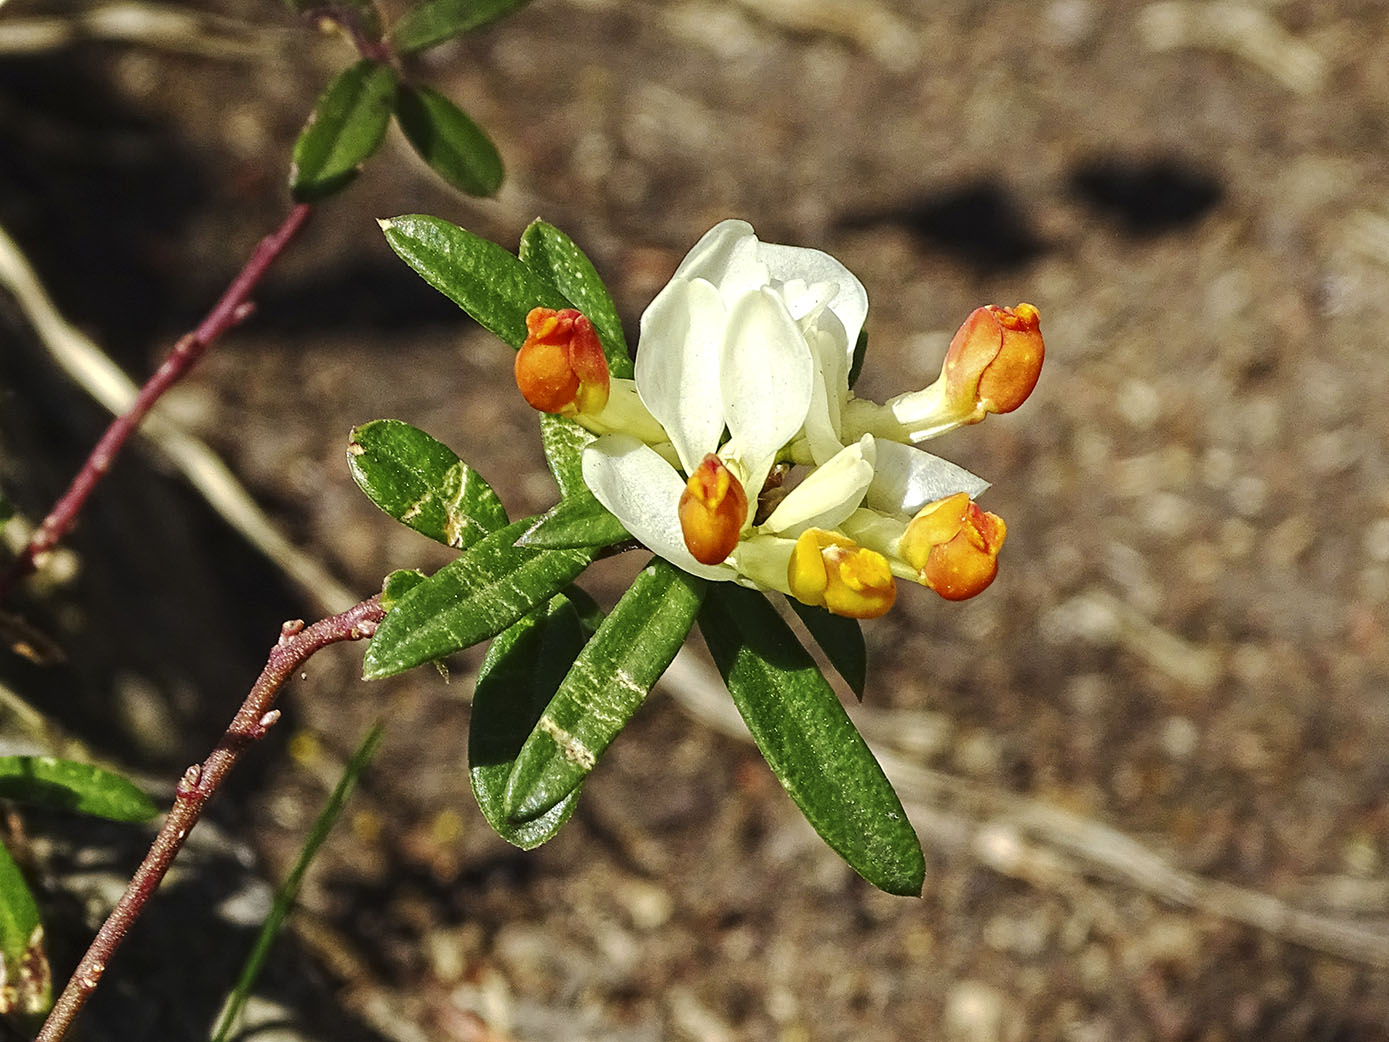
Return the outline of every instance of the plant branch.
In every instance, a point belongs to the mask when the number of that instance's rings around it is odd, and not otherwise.
[[[0,603],[20,580],[35,571],[42,555],[53,548],[71,528],[88,497],[110,469],[118,453],[150,409],[173,383],[187,373],[217,338],[247,317],[254,308],[249,297],[271,266],[307,220],[312,208],[309,204],[298,204],[291,210],[278,229],[261,240],[244,267],[199,325],[179,339],[161,366],[143,386],[130,409],[110,424],[69,486],[34,533],[26,547],[0,578]]]
[[[273,705],[280,689],[305,660],[328,644],[371,637],[385,614],[378,594],[339,614],[305,627],[301,620],[286,622],[263,670],[216,747],[202,764],[190,766],[177,786],[174,805],[144,859],[75,970],[38,1035],[35,1042],[55,1042],[62,1039],[109,966],[113,954],[144,910],[207,804],[247,748],[264,736],[280,715]]]

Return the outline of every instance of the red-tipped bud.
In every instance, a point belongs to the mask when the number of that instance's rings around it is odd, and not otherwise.
[[[742,484],[716,455],[709,453],[691,475],[679,501],[678,514],[685,545],[693,557],[702,564],[711,565],[724,561],[737,545],[742,527],[747,517],[748,499]]]
[[[536,410],[569,416],[600,412],[607,403],[610,383],[609,369],[598,337],[590,321],[576,309],[535,308],[526,317],[528,336],[516,356],[514,372],[517,385],[527,402]]]
[[[787,569],[787,583],[792,594],[803,603],[824,607],[832,613],[858,619],[875,618],[887,613],[896,599],[896,585],[886,558],[874,551],[862,548],[846,537],[819,529],[810,529],[800,535],[791,554]]]
[[[962,492],[926,505],[908,525],[899,545],[899,555],[918,572],[920,582],[948,600],[960,600],[975,596],[989,586],[997,574],[997,556],[1006,536],[1006,524],[995,514],[985,513]]]
[[[1038,309],[1023,302],[1014,308],[991,306],[977,308],[964,322],[952,340],[944,364],[948,398],[954,404],[976,408],[980,418],[986,413],[1006,413],[1019,407],[1031,393],[1037,382],[1044,359],[1044,347]]]

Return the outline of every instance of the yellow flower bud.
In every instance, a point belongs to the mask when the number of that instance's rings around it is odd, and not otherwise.
[[[926,505],[908,525],[900,541],[898,553],[918,574],[919,581],[947,600],[960,600],[975,596],[989,586],[997,574],[997,556],[1006,536],[1006,524],[996,515],[983,511],[962,492]]]
[[[809,529],[797,539],[787,567],[787,583],[792,594],[803,603],[823,607],[835,614],[860,619],[880,617],[892,607],[896,596],[896,585],[886,558],[874,551],[862,548],[848,537],[818,529]]]
[[[958,407],[973,407],[981,419],[985,413],[1006,413],[1019,407],[1031,393],[1037,382],[1044,359],[1044,344],[1040,329],[1040,314],[1034,306],[1024,303],[1012,308],[990,306],[978,308],[964,322],[952,340],[943,367],[948,399]]]
[[[610,374],[600,341],[590,321],[575,309],[534,308],[526,317],[528,336],[516,356],[514,371],[517,385],[527,402],[538,411],[568,416],[601,412],[609,397]]]
[[[690,476],[678,504],[678,515],[685,544],[692,556],[701,564],[712,565],[724,561],[737,545],[748,511],[748,497],[740,481],[715,454],[709,453]]]

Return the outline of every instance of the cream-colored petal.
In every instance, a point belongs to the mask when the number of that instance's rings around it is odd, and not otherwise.
[[[874,476],[875,445],[872,436],[865,436],[861,441],[843,449],[826,463],[816,468],[786,496],[760,528],[767,533],[793,538],[810,528],[834,529],[858,508]]]
[[[906,517],[913,516],[922,506],[962,491],[975,498],[989,487],[988,482],[955,464],[908,445],[878,438],[874,478],[865,495],[865,504],[873,509]]]
[[[788,283],[794,280],[802,280],[808,285],[823,282],[833,284],[838,290],[828,302],[828,307],[838,318],[846,331],[848,350],[851,354],[867,315],[868,305],[867,293],[862,284],[847,268],[829,254],[814,249],[759,242],[758,257],[766,266],[771,279],[778,283]]]
[[[729,307],[741,296],[766,284],[768,280],[766,265],[757,257],[758,242],[750,224],[739,220],[725,220],[708,231],[690,251],[677,269],[674,278],[687,280],[704,279],[717,288]]]
[[[688,475],[707,454],[716,450],[725,424],[720,375],[720,357],[726,319],[724,305],[718,292],[710,282],[700,278],[692,280],[677,279],[668,284],[643,313],[635,370],[636,385],[646,408],[665,429]]]
[[[778,295],[767,288],[740,298],[729,316],[721,361],[721,375],[724,415],[732,439],[723,454],[739,461],[750,503],[755,502],[778,451],[798,433],[805,421],[813,395],[814,365],[809,346]]]
[[[685,486],[684,480],[658,453],[641,441],[626,435],[605,435],[586,447],[581,458],[584,481],[598,500],[619,519],[631,534],[654,553],[691,574],[713,580],[731,580],[735,576],[734,568],[724,564],[709,566],[696,561],[685,546],[678,515],[678,503]]]

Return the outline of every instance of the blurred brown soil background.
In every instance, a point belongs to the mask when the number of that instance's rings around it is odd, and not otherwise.
[[[572,233],[608,280],[634,336],[637,316],[701,232],[727,215],[750,219],[763,239],[826,248],[869,288],[870,353],[859,393],[878,400],[932,379],[952,330],[976,304],[1034,302],[1042,311],[1048,365],[1028,406],[932,445],[995,483],[984,502],[1010,525],[1000,578],[982,598],[957,606],[908,590],[890,616],[869,626],[871,685],[856,719],[916,775],[911,805],[929,865],[921,901],[874,893],[816,839],[749,745],[688,713],[693,694],[673,683],[640,713],[592,778],[576,818],[551,845],[522,855],[490,834],[467,791],[465,750],[472,653],[458,657],[449,684],[429,669],[370,687],[356,680],[360,647],[322,654],[284,697],[285,720],[247,762],[79,1025],[84,1039],[195,1038],[204,1035],[278,879],[349,752],[380,712],[390,721],[385,746],[311,878],[254,1006],[259,1038],[395,1040],[688,1040],[1362,1042],[1389,1037],[1389,245],[1389,8],[1380,0],[973,2],[969,0],[537,0],[519,14],[408,66],[464,106],[498,141],[509,177],[497,201],[467,201],[442,187],[393,132],[355,186],[324,206],[258,295],[260,308],[169,397],[169,413],[216,448],[299,549],[362,597],[392,568],[438,566],[448,555],[377,513],[350,483],[343,452],[353,425],[389,415],[425,428],[483,470],[516,517],[553,501],[530,414],[510,386],[510,354],[393,258],[373,220],[407,211],[440,214],[511,248],[536,215]],[[271,0],[147,8],[194,18],[183,32],[20,47],[14,23],[77,18],[89,5],[15,0],[0,10],[0,220],[24,247],[64,313],[142,380],[285,212],[288,149],[316,93],[352,56],[343,41],[306,32]],[[324,612],[249,548],[149,449],[135,448],[91,505],[58,574],[25,603],[68,652],[61,667],[4,661],[0,678],[100,755],[164,787],[207,751],[258,670],[283,618]],[[106,419],[52,364],[8,295],[0,293],[0,469],[7,491],[32,518],[53,501]],[[139,857],[145,834],[58,818],[28,819],[29,849],[61,971]],[[635,561],[597,569],[589,588],[610,599]]]

